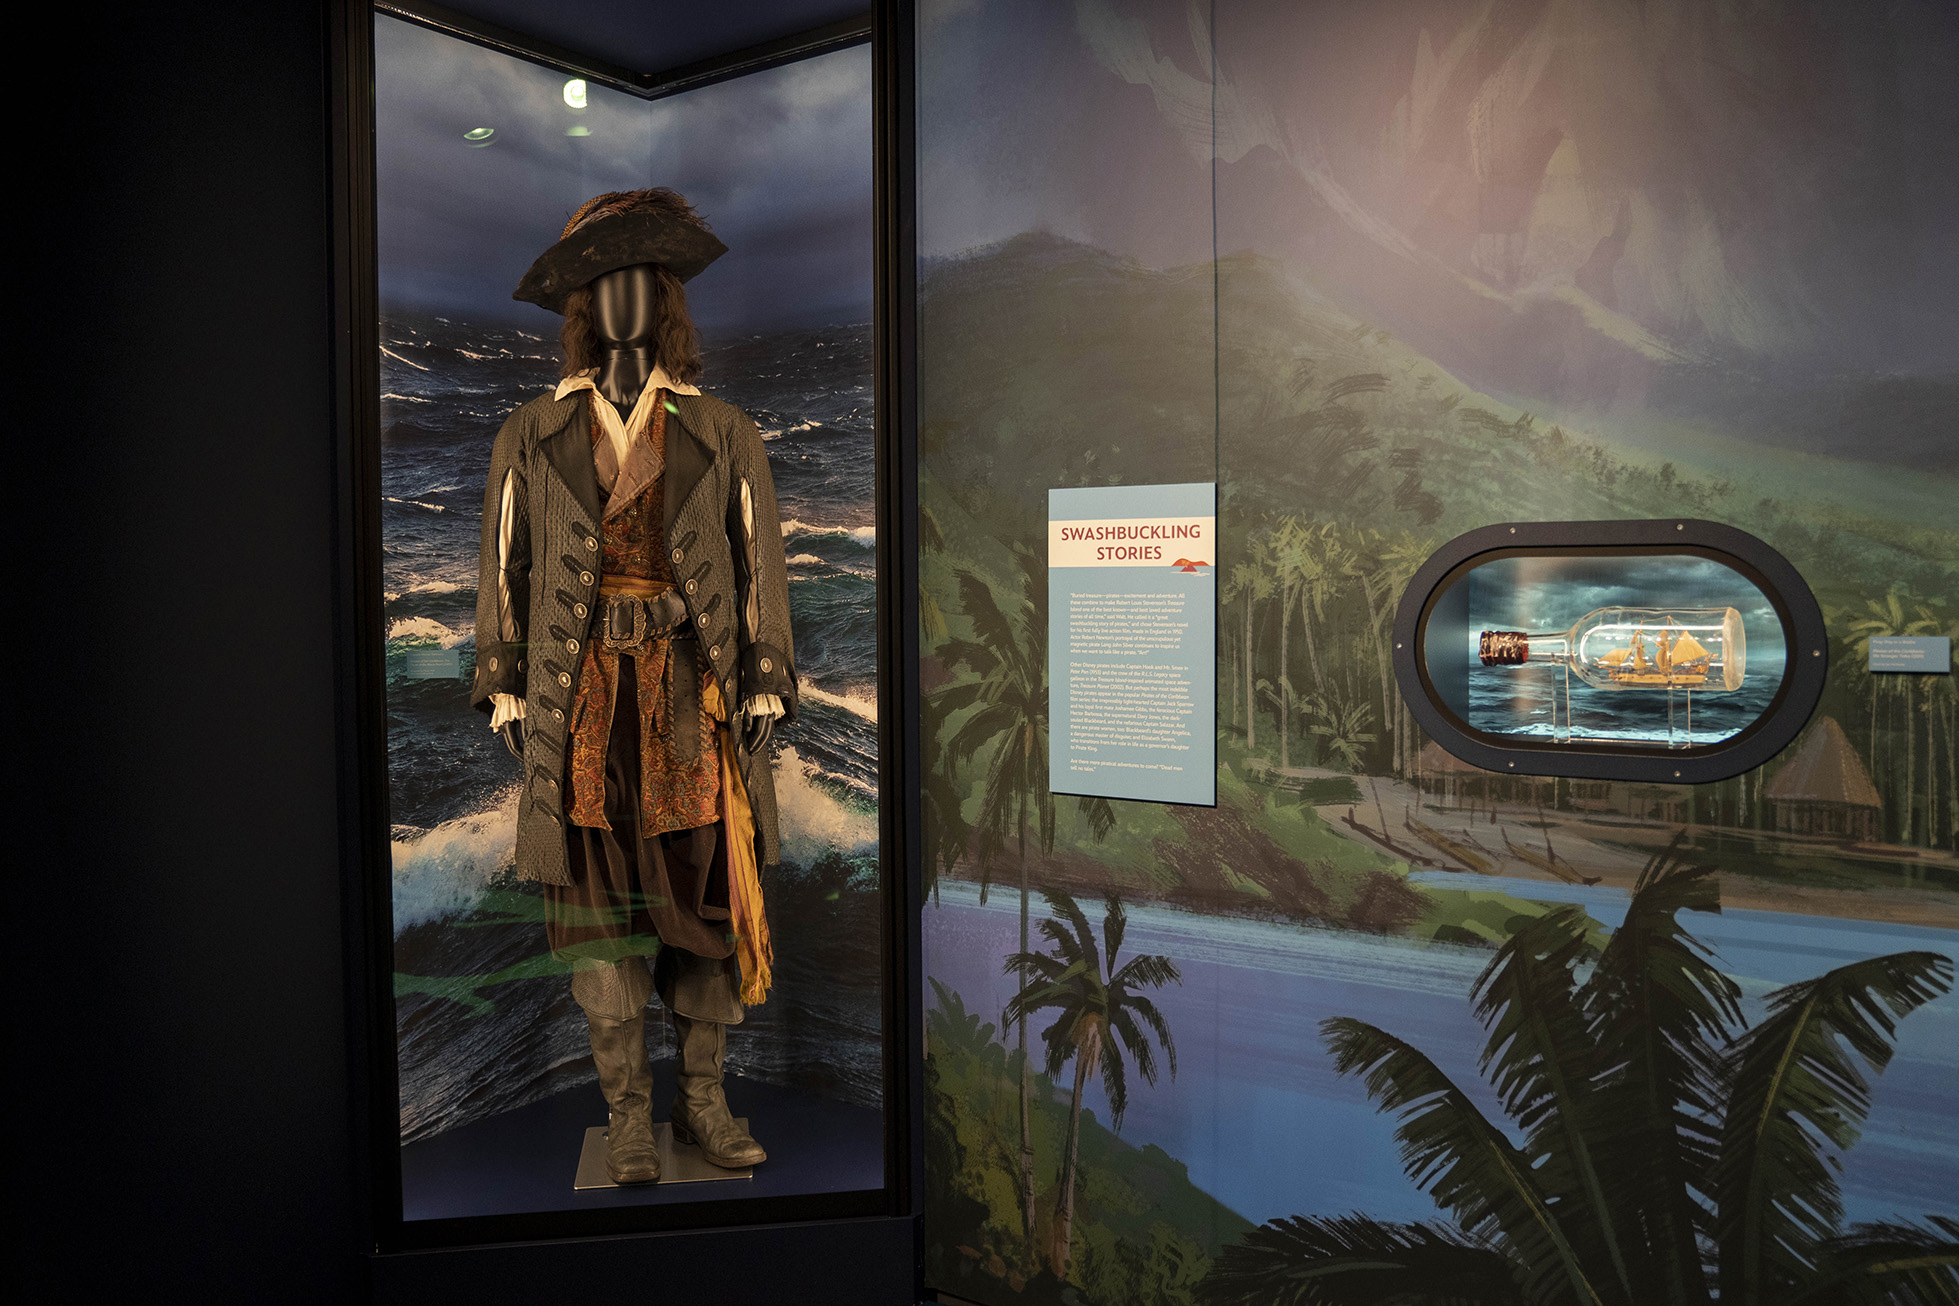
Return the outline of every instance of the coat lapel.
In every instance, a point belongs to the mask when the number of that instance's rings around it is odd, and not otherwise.
[[[677,395],[672,397],[673,406],[669,410],[666,445],[665,528],[669,539],[690,502],[706,485],[715,456],[714,449],[693,429],[702,423],[692,396]]]
[[[559,428],[541,440],[538,446],[574,497],[596,523],[602,516],[603,503],[598,486],[590,438],[588,402],[585,397],[586,392],[579,391],[565,400],[567,411]]]

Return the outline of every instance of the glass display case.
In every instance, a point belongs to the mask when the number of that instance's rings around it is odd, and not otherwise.
[[[410,9],[373,15],[375,371],[369,517],[372,641],[382,647],[371,727],[385,719],[386,873],[371,902],[377,1242],[389,1250],[543,1237],[885,1216],[908,1210],[912,917],[891,834],[905,804],[896,787],[893,572],[875,289],[879,264],[870,22],[836,24],[667,87]],[[601,279],[644,281],[655,326],[609,325]],[[642,244],[606,268],[587,264],[615,225]],[[668,251],[650,231],[676,214],[703,258]],[[637,349],[651,369],[616,396],[611,359]],[[535,290],[556,257],[575,275],[549,295]]]

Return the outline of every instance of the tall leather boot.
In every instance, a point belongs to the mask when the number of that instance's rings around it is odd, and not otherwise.
[[[651,1112],[652,1073],[645,1040],[644,1008],[652,995],[652,978],[644,959],[631,956],[619,962],[576,970],[571,977],[572,994],[587,1017],[589,1035],[601,1089],[609,1107],[607,1173],[618,1185],[655,1182],[660,1173]]]
[[[722,1088],[727,1026],[720,1023],[693,1019],[672,1012],[678,1047],[678,1092],[670,1117],[676,1140],[696,1143],[707,1160],[723,1168],[741,1169],[766,1161],[766,1151],[733,1119]]]
[[[601,1088],[609,1107],[606,1170],[614,1182],[621,1185],[657,1182],[660,1176],[659,1158],[652,1125],[651,1108],[652,1074],[645,1041],[644,1015],[621,1021],[587,1013],[588,1028]]]

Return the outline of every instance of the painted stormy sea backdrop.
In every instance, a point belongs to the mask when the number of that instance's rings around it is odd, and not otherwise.
[[[593,1077],[584,1022],[544,944],[540,896],[511,878],[517,765],[468,702],[483,480],[494,435],[510,411],[556,384],[558,317],[510,299],[510,290],[580,202],[605,191],[666,184],[688,196],[731,251],[687,287],[706,347],[703,389],[750,412],[763,434],[781,506],[802,714],[774,743],[786,864],[767,885],[777,985],[730,1038],[729,1070],[872,1107],[881,1094],[876,788],[876,677],[870,297],[872,267],[869,50],[857,47],[650,103],[381,16],[376,19],[377,188],[382,302],[382,474],[396,989],[402,1139],[412,1141],[537,1100]],[[461,679],[409,678],[411,650],[456,649]]]
[[[524,332],[397,310],[384,322],[384,585],[388,627],[390,794],[394,829],[396,963],[403,1137],[410,1140],[519,1105],[591,1076],[589,1046],[564,980],[543,949],[541,897],[511,881],[517,766],[468,703],[482,490],[493,433],[510,411],[555,381],[554,345]],[[863,899],[876,874],[875,600],[870,328],[863,324],[749,337],[710,345],[706,390],[749,411],[763,433],[780,500],[802,695],[800,720],[777,734],[775,770],[782,807],[786,885],[771,896],[779,972],[776,994],[740,1028],[729,1049],[733,1069],[876,1105],[880,1073],[876,926]],[[462,680],[408,679],[405,654],[427,647],[460,649]],[[844,983],[827,969],[841,959]]]

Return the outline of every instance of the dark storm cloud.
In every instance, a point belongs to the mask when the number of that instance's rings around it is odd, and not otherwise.
[[[954,255],[1038,229],[1167,268],[1207,260],[1212,254],[1211,189],[1208,154],[1165,126],[1164,114],[1150,87],[1096,64],[1089,40],[1103,6],[1040,0],[934,0],[920,5],[919,122],[919,244],[926,259]],[[1182,0],[1122,0],[1116,7],[1141,25],[1149,52],[1180,69],[1205,66],[1209,50],[1197,47]]]
[[[535,257],[557,240],[567,217],[583,200],[603,191],[667,184],[687,195],[731,251],[688,286],[696,320],[709,332],[866,319],[869,314],[873,250],[869,48],[861,46],[651,103],[594,85],[582,112],[564,103],[565,75],[384,17],[377,19],[377,183],[383,303],[515,321],[554,334],[556,316],[510,299],[510,293]],[[480,126],[494,129],[492,144],[472,148],[463,134]]]

